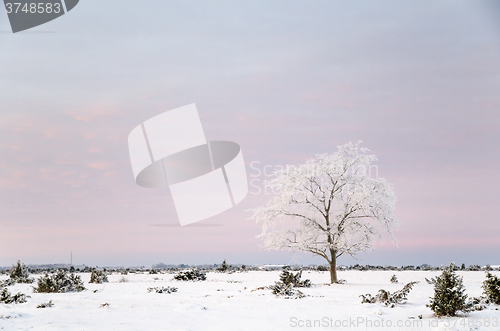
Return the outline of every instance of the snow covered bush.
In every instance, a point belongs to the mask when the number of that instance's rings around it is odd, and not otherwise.
[[[101,284],[107,282],[108,282],[108,280],[107,276],[104,271],[95,269],[92,271],[89,283]]]
[[[284,296],[290,298],[302,298],[306,296],[300,291],[295,289],[297,287],[311,287],[311,283],[309,279],[301,281],[302,270],[294,274],[293,272],[289,271],[289,267],[284,267],[280,276],[280,281],[277,282],[269,287],[272,291],[272,293],[278,296]]]
[[[176,275],[174,277],[175,280],[186,281],[205,281],[206,279],[206,273],[197,269],[193,269],[185,271],[181,271]]]
[[[500,305],[500,280],[498,277],[487,272],[486,276],[486,280],[484,281],[482,286],[483,290],[483,293],[486,297],[488,301],[498,305]]]
[[[398,280],[395,274],[393,274],[390,280],[391,283],[396,284],[398,283]]]
[[[35,293],[58,293],[75,292],[79,292],[85,290],[83,283],[80,276],[73,274],[68,274],[67,270],[62,269],[58,269],[55,274],[49,275],[47,273],[38,279],[38,283],[36,287],[33,287]]]
[[[328,271],[328,267],[327,267],[323,265],[319,265],[316,269],[318,271]]]
[[[280,275],[280,281],[286,285],[292,285],[295,287],[311,287],[311,283],[309,279],[307,279],[303,281],[301,281],[302,271],[303,270],[301,270],[295,274],[291,272],[289,267],[284,267],[281,274]]]
[[[272,285],[269,287],[276,296],[283,296],[286,298],[292,298],[297,299],[305,297],[305,294],[299,290],[295,289],[293,285],[294,284],[286,284],[282,282],[275,282],[275,285]]]
[[[29,271],[27,267],[22,263],[18,259],[17,264],[13,265],[9,272],[10,278],[13,282],[22,283],[31,283],[35,280],[29,277]]]
[[[7,279],[3,281],[0,281],[0,288],[7,287],[5,286],[10,286],[15,284],[15,280],[14,280],[10,278]]]
[[[433,276],[430,280],[426,278],[425,279],[428,284],[430,284],[434,285],[436,282],[436,280]]]
[[[221,272],[224,273],[229,271],[230,270],[230,266],[227,264],[225,258],[224,260],[221,265],[222,266],[217,267],[216,270],[217,272]]]
[[[480,296],[481,297],[476,297],[468,298],[468,306],[470,306],[470,310],[475,311],[480,311],[485,309],[486,307],[490,302],[486,297]]]
[[[390,292],[381,288],[376,296],[372,296],[371,294],[361,295],[360,296],[362,299],[361,303],[374,303],[378,302],[382,303],[386,306],[393,308],[398,304],[404,304],[407,300],[407,296],[415,284],[419,282],[415,281],[406,284],[402,289],[391,294]]]
[[[37,304],[37,308],[42,308],[53,307],[54,304],[53,303],[51,299],[48,303],[42,303],[38,305]]]
[[[26,295],[21,293],[14,294],[16,295],[11,295],[11,294],[8,290],[4,288],[0,293],[0,302],[3,303],[8,304],[15,303],[13,304],[23,303],[27,302],[27,298],[29,298],[30,297]]]
[[[178,289],[176,287],[172,287],[168,286],[166,288],[164,287],[151,287],[147,289],[148,293],[154,292],[157,293],[165,293],[170,294],[174,292],[177,292]]]
[[[430,303],[425,306],[429,307],[438,317],[445,316],[456,316],[457,312],[460,311],[464,313],[470,311],[473,306],[472,302],[467,302],[467,294],[466,296],[462,277],[455,274],[455,267],[452,262],[450,266],[444,269],[441,275],[435,278],[434,291],[434,297],[431,298]]]

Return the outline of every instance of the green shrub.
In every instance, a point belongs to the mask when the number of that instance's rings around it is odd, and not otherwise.
[[[224,260],[221,265],[222,266],[217,267],[216,270],[217,272],[221,272],[223,273],[227,272],[230,268],[231,267],[227,264],[226,260]]]
[[[455,274],[455,267],[452,262],[450,266],[444,269],[441,275],[435,278],[434,291],[434,297],[431,297],[430,304],[426,305],[428,307],[438,316],[456,316],[458,311],[465,313],[469,312],[473,306],[472,302],[467,302],[467,294],[466,296],[462,277]]]
[[[298,290],[294,288],[299,287],[311,287],[311,283],[309,279],[301,281],[302,270],[294,274],[293,272],[289,271],[289,267],[284,267],[280,276],[280,281],[277,282],[269,287],[272,291],[272,293],[278,296],[284,296],[287,298],[294,298],[296,299],[305,297],[305,294]]]
[[[37,304],[37,308],[42,308],[53,307],[54,304],[53,303],[51,299],[48,303],[42,303],[38,305]]]
[[[13,304],[23,303],[27,302],[27,298],[29,298],[30,297],[26,295],[21,293],[14,294],[16,295],[11,295],[9,291],[8,290],[4,288],[0,293],[0,302],[3,303],[8,304],[15,303]]]
[[[280,275],[280,281],[286,285],[292,285],[295,287],[311,287],[311,283],[309,279],[307,279],[303,281],[301,281],[302,271],[303,270],[301,270],[295,274],[293,272],[289,271],[289,267],[284,267],[281,274]]]
[[[482,286],[483,290],[483,293],[486,297],[488,301],[498,305],[500,305],[500,279],[496,276],[492,275],[488,271],[486,275],[486,280],[484,281]]]
[[[393,308],[398,304],[404,304],[407,300],[407,296],[415,284],[419,283],[415,281],[406,284],[402,289],[395,292],[391,294],[390,292],[383,289],[379,290],[378,294],[375,296],[370,295],[372,294],[360,295],[362,302],[360,303],[374,303],[378,302],[382,303],[386,306]]]
[[[171,287],[167,286],[166,288],[164,287],[151,287],[147,289],[148,293],[154,292],[157,293],[165,293],[170,294],[174,292],[177,292],[177,288],[175,287]]]
[[[33,283],[34,279],[30,278],[29,277],[29,269],[23,264],[18,259],[17,264],[16,264],[12,266],[9,272],[10,278],[13,281],[19,283]]]
[[[176,275],[174,277],[175,280],[186,281],[205,281],[206,279],[206,273],[201,271],[197,269],[192,269],[185,271],[181,271]]]
[[[46,273],[38,279],[38,283],[36,287],[33,286],[34,292],[41,293],[58,293],[75,292],[79,292],[85,290],[83,283],[79,275],[71,274],[68,275],[68,271],[59,268],[55,274],[49,275]]]
[[[89,283],[101,284],[107,282],[108,282],[108,280],[107,276],[104,271],[103,271],[95,269],[92,271]]]
[[[275,285],[272,285],[269,287],[276,296],[283,296],[287,298],[292,298],[297,299],[304,298],[305,294],[299,290],[295,289],[293,284],[286,284],[282,282],[275,282]]]
[[[328,271],[328,267],[324,265],[320,265],[318,266],[317,266],[316,270],[319,271]]]

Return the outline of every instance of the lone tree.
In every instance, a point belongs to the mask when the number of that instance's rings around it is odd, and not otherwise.
[[[330,266],[331,283],[337,283],[336,262],[339,257],[345,254],[353,256],[360,252],[371,250],[374,240],[382,240],[381,232],[387,232],[395,243],[392,230],[400,224],[392,213],[395,208],[396,199],[393,187],[382,178],[374,178],[369,175],[370,163],[376,160],[376,156],[368,154],[370,149],[359,146],[361,142],[349,143],[338,147],[338,152],[331,154],[321,154],[297,167],[288,165],[283,169],[275,171],[273,179],[265,183],[265,187],[279,193],[264,206],[253,209],[252,219],[263,222],[262,233],[258,236],[264,239],[264,249],[288,249],[294,251],[305,251],[325,258]]]

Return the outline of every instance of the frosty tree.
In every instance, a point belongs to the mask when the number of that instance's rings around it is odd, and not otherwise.
[[[337,282],[336,263],[338,257],[347,254],[352,256],[371,249],[375,240],[382,240],[381,232],[387,232],[395,242],[392,230],[400,224],[392,213],[395,208],[396,199],[393,187],[382,178],[373,178],[367,173],[371,163],[376,160],[376,156],[368,154],[370,149],[359,146],[361,142],[349,143],[339,147],[336,153],[318,155],[299,167],[289,166],[281,170],[275,171],[273,179],[265,183],[266,187],[280,193],[264,206],[254,209],[251,219],[263,222],[261,237],[264,241],[264,249],[288,249],[294,251],[305,251],[325,258],[330,266],[331,283]]]

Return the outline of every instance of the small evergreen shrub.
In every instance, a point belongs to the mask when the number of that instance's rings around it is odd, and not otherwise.
[[[193,269],[185,271],[181,271],[176,275],[174,277],[175,280],[186,281],[205,281],[206,279],[206,273],[197,269]]]
[[[445,268],[440,276],[436,277],[434,287],[434,297],[431,297],[430,304],[426,305],[428,307],[439,317],[444,316],[456,316],[458,311],[465,313],[469,312],[473,306],[472,302],[467,302],[467,294],[466,296],[462,277],[455,274],[455,267],[452,262],[449,267]]]
[[[107,282],[108,282],[108,280],[107,276],[104,271],[100,270],[94,269],[91,274],[91,275],[89,283],[101,284]]]
[[[178,289],[176,287],[172,287],[168,286],[166,288],[164,287],[151,287],[147,289],[148,293],[154,292],[157,293],[165,293],[170,294],[174,292],[177,292]]]
[[[498,277],[487,272],[486,276],[486,280],[484,281],[482,286],[483,290],[483,293],[486,297],[488,301],[498,305],[500,305],[500,280]]]
[[[327,267],[324,265],[320,265],[315,269],[318,271],[328,271],[328,267]]]
[[[434,285],[436,283],[436,279],[437,278],[433,277],[430,279],[425,278],[426,282],[429,284]]]
[[[272,285],[269,287],[276,296],[283,296],[287,298],[292,298],[297,299],[305,297],[305,294],[299,290],[295,289],[293,284],[286,284],[282,282],[275,282],[275,285]]]
[[[395,274],[393,274],[390,280],[391,283],[396,284],[398,283],[398,280]]]
[[[16,304],[23,303],[27,302],[27,298],[29,298],[30,297],[26,295],[21,293],[14,294],[16,295],[11,295],[11,294],[8,290],[4,288],[0,293],[0,303],[10,304],[12,303]]]
[[[295,287],[311,287],[311,283],[309,279],[307,279],[303,281],[301,281],[302,271],[303,270],[301,270],[295,274],[293,272],[289,271],[289,267],[284,267],[281,274],[280,275],[280,281],[286,285],[292,285]]]
[[[44,308],[53,307],[54,304],[53,303],[51,299],[48,303],[42,303],[38,305],[37,304],[37,308]]]
[[[35,293],[58,293],[75,292],[79,292],[85,290],[83,283],[79,275],[71,274],[68,275],[68,272],[62,269],[58,269],[56,273],[50,275],[46,273],[38,279],[38,283],[36,287],[33,287]]]
[[[289,267],[284,267],[280,276],[280,281],[277,282],[269,287],[272,291],[272,293],[278,296],[284,296],[287,298],[294,298],[296,299],[305,297],[305,295],[299,290],[294,289],[297,287],[311,287],[311,283],[309,279],[301,281],[302,270],[301,270],[295,274],[293,272],[289,271]]]
[[[223,273],[229,271],[230,266],[226,263],[226,260],[224,260],[221,265],[222,266],[217,267],[216,270],[217,272],[221,272]]]
[[[486,297],[480,296],[482,297],[478,297],[468,298],[468,306],[470,306],[470,310],[475,311],[479,311],[484,310],[489,302],[489,301]]]
[[[9,279],[2,281],[0,281],[0,288],[1,288],[13,285],[15,284],[15,280],[14,280],[10,278]]]
[[[22,264],[19,259],[16,264],[12,266],[12,267],[9,272],[10,278],[13,282],[22,283],[33,283],[34,279],[30,278],[29,277],[29,269],[23,264]]]
[[[378,295],[372,296],[371,294],[361,295],[360,296],[362,299],[361,303],[374,303],[378,302],[382,303],[386,306],[393,308],[398,304],[404,304],[407,300],[407,296],[413,287],[413,286],[419,282],[414,281],[413,282],[407,283],[402,289],[395,292],[391,294],[390,292],[383,289],[379,290]]]

